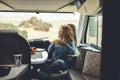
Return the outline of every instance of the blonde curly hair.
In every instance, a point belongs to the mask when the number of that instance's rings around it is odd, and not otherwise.
[[[64,42],[67,42],[65,43],[75,41],[74,38],[74,33],[72,29],[68,27],[70,26],[67,25],[62,25],[61,24],[60,29],[62,32],[64,36],[63,37]]]

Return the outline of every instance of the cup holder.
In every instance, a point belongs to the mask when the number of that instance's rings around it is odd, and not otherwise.
[[[0,77],[2,77],[8,75],[11,69],[11,67],[9,66],[0,66]]]

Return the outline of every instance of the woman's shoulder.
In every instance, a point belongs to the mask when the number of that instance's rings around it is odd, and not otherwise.
[[[74,44],[76,42],[72,41],[67,42],[70,44]]]
[[[71,46],[75,46],[75,42],[73,41],[67,43]]]

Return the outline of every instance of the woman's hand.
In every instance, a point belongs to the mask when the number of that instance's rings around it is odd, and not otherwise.
[[[53,44],[58,45],[60,45],[63,46],[67,44],[58,40],[54,40],[56,41],[53,41]]]

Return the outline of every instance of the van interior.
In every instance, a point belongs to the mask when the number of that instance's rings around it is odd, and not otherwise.
[[[100,80],[101,68],[101,59],[102,49],[103,21],[103,17],[102,0],[0,0],[0,54],[0,80]],[[62,24],[73,24],[75,25],[74,29],[76,47],[76,51],[75,55],[68,55],[71,59],[70,63],[71,67],[65,70],[59,70],[58,72],[54,72],[50,75],[48,75],[44,73],[42,73],[42,68],[39,67],[46,62],[46,60],[50,59],[52,55],[48,53],[48,48],[51,43],[56,39],[58,38],[58,34],[60,26],[60,25],[64,25]],[[17,55],[21,61],[21,62],[16,63],[15,60],[16,58],[12,55]],[[18,54],[22,54],[22,58],[20,58]],[[16,64],[18,64],[21,66],[16,66]]]

